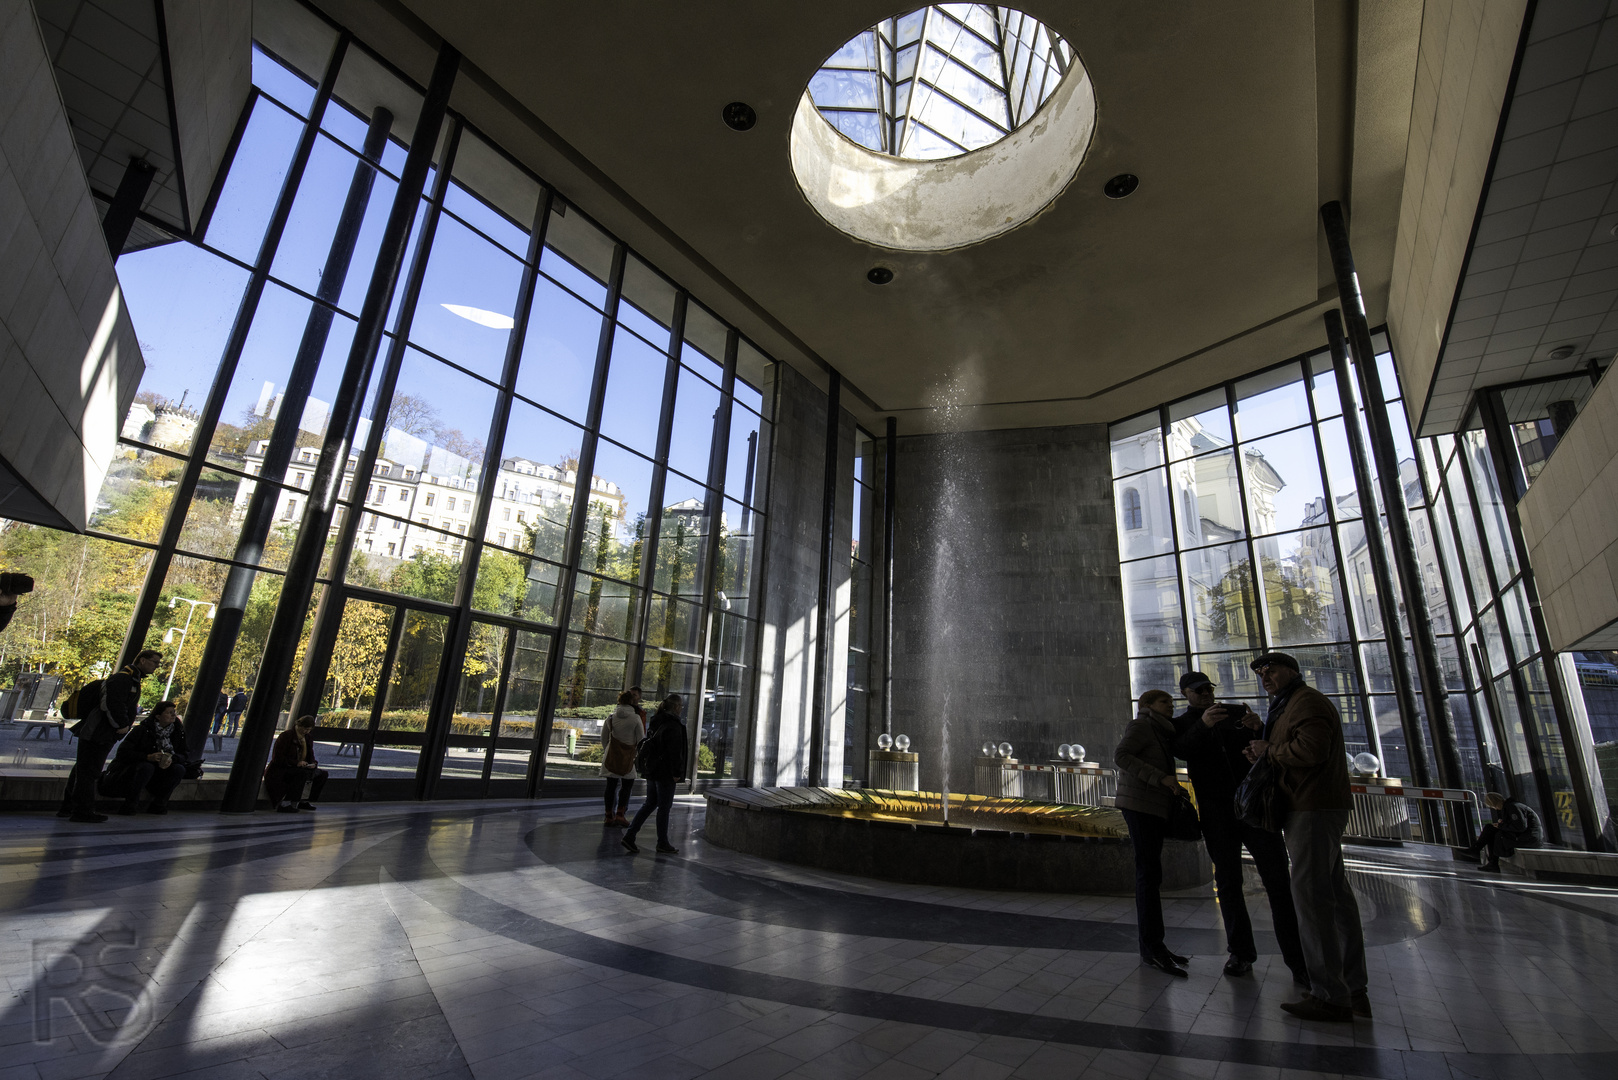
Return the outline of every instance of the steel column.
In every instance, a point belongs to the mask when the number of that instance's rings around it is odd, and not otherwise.
[[[109,253],[115,262],[123,252],[155,173],[155,168],[142,158],[132,158],[128,163],[124,174],[103,218],[102,224]]]
[[[185,728],[193,757],[203,751],[217,696],[223,687],[258,573],[257,569],[272,526],[286,473],[296,448],[304,410],[314,385],[336,316],[335,307],[344,286],[393,119],[388,109],[376,108],[363,145],[363,157],[357,162],[295,357],[281,394],[277,414],[246,509],[215,618],[207,638],[185,714]]]
[[[332,93],[350,38],[346,31],[340,33],[325,73],[315,95],[309,112],[314,119],[307,122],[296,148],[261,244],[194,434],[191,455],[176,486],[163,530],[159,537],[125,638],[120,664],[131,664],[142,649],[158,604],[198,479],[205,467],[208,451],[255,317],[265,284],[319,132],[318,121]],[[249,94],[249,109],[257,99],[257,94]]]
[[[882,584],[883,601],[882,732],[892,734],[892,720],[894,598],[897,474],[897,418],[889,416],[885,422],[885,446],[883,512],[883,551]]]
[[[1372,450],[1382,488],[1390,537],[1410,628],[1412,646],[1421,677],[1422,693],[1437,760],[1438,779],[1447,787],[1458,788],[1463,782],[1453,717],[1427,605],[1399,471],[1399,464],[1352,256],[1341,204],[1334,201],[1323,206],[1321,212],[1332,256],[1351,351],[1362,390]],[[1389,639],[1403,636],[1396,623]]]
[[[377,380],[371,425],[354,470],[356,490],[359,479],[371,477],[386,436],[386,410],[394,394],[422,284],[431,255],[432,245],[452,170],[462,128],[460,121],[453,121],[438,168],[396,318],[394,335]],[[329,578],[335,587],[323,591],[291,710],[294,716],[317,714],[329,669],[329,659],[339,633],[343,607],[343,591],[335,586],[345,580],[361,515],[357,512],[342,513],[332,545]],[[351,494],[351,502],[363,506],[364,501]]]
[[[1327,311],[1324,319],[1342,406],[1342,412],[1361,511],[1361,522],[1372,567],[1401,720],[1415,781],[1423,786],[1432,783],[1420,734],[1414,691],[1402,642],[1397,600],[1392,587],[1393,576],[1378,519],[1377,504],[1358,419],[1341,316],[1337,311]],[[1379,727],[1373,709],[1367,704],[1367,729],[1372,733],[1377,757],[1382,758]]]
[[[440,48],[381,240],[373,273],[360,313],[352,345],[331,410],[302,523],[292,549],[255,694],[251,698],[221,808],[228,813],[252,811],[295,656],[294,644],[300,635],[328,541],[331,522],[367,386],[381,345],[387,312],[397,286],[411,230],[439,138],[460,59],[459,53],[447,44]]]
[[[719,408],[715,414],[710,444],[709,466],[706,481],[708,540],[703,553],[700,660],[697,681],[696,704],[687,706],[688,725],[694,736],[689,740],[688,791],[695,788],[703,722],[706,712],[709,671],[713,655],[713,634],[716,595],[720,590],[716,577],[719,567],[720,524],[724,508],[723,486],[728,467],[729,433],[739,341],[739,335],[733,330],[727,334],[726,354],[721,376],[722,390]],[[725,761],[723,742],[715,756],[714,784],[722,781]]]
[[[837,371],[831,371],[827,399],[827,420],[825,444],[825,464],[816,622],[815,656],[807,779],[810,786],[821,786],[824,782],[824,749],[830,656],[833,556],[838,465],[838,439],[840,424],[841,377]]]

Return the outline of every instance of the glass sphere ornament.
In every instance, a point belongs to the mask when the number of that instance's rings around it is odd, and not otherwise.
[[[993,743],[985,741],[980,748],[980,756],[985,757],[991,757],[995,756],[995,748]]]
[[[907,735],[901,734],[894,738],[893,744],[895,749],[900,752],[908,752],[911,742]]]
[[[1064,761],[1070,760],[1071,754],[1071,744],[1062,744],[1058,747],[1057,754],[1058,759]]]
[[[1361,752],[1353,757],[1353,768],[1359,775],[1368,777],[1377,775],[1381,767],[1381,763],[1377,756],[1368,752]]]
[[[890,750],[894,741],[892,735],[884,732],[877,738],[877,743],[879,750],[884,751]]]
[[[1008,742],[1001,742],[998,747],[999,757],[1008,759],[1012,757],[1013,751],[1013,746]]]
[[[1086,751],[1084,746],[1075,743],[1071,745],[1072,756],[1072,760],[1076,762],[1081,763],[1085,761]]]

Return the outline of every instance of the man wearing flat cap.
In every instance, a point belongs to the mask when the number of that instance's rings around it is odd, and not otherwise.
[[[1227,976],[1245,976],[1251,972],[1258,953],[1243,890],[1242,848],[1250,852],[1270,903],[1275,935],[1285,962],[1300,987],[1310,987],[1291,891],[1287,850],[1281,835],[1245,824],[1236,817],[1234,807],[1235,791],[1252,766],[1243,753],[1249,743],[1261,737],[1262,719],[1246,705],[1215,701],[1215,685],[1203,672],[1190,672],[1181,678],[1179,686],[1190,707],[1174,719],[1176,737],[1172,752],[1185,761],[1196,796],[1205,845],[1214,867],[1220,914],[1225,928],[1229,958],[1223,970]]]
[[[1250,762],[1267,755],[1278,773],[1278,784],[1291,809],[1284,832],[1291,865],[1291,886],[1312,988],[1301,1001],[1282,1004],[1284,1011],[1304,1019],[1344,1022],[1371,1015],[1364,943],[1357,903],[1346,878],[1341,842],[1353,806],[1340,716],[1328,698],[1306,683],[1293,656],[1273,651],[1256,658],[1251,665],[1270,697],[1263,738],[1251,742],[1244,751]]]

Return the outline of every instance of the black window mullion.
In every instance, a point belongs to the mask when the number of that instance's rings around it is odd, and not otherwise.
[[[718,590],[716,580],[720,539],[720,521],[724,515],[723,482],[728,464],[729,428],[739,346],[739,334],[732,328],[727,334],[720,406],[714,420],[706,495],[707,545],[703,554],[703,567],[700,622],[700,655],[695,709],[690,710],[697,737],[692,739],[687,774],[695,784],[697,758],[701,744],[702,723],[705,718],[709,668],[713,653],[714,598]],[[716,773],[715,782],[723,779]]]
[[[677,290],[665,369],[665,384],[660,402],[659,423],[654,452],[652,478],[646,511],[647,521],[642,541],[639,609],[636,619],[636,643],[630,651],[632,665],[627,673],[632,685],[639,683],[645,657],[649,615],[657,561],[657,549],[661,536],[662,509],[668,468],[667,461],[672,438],[673,418],[680,372],[679,358],[681,354],[688,295],[684,290]]]
[[[1269,616],[1263,588],[1262,569],[1254,541],[1253,530],[1245,484],[1245,441],[1233,437],[1232,450],[1245,535],[1245,545],[1248,552],[1252,592],[1251,599],[1255,607],[1254,616],[1259,635],[1259,654],[1269,651],[1270,634],[1268,622]],[[1231,423],[1233,435],[1237,434],[1235,382],[1225,383],[1227,411]]]
[[[1172,424],[1168,408],[1165,404],[1159,408],[1159,424],[1163,450],[1165,489],[1173,551],[1171,557],[1176,575],[1176,585],[1180,598],[1180,617],[1182,625],[1183,655],[1188,673],[1193,668],[1194,640],[1190,629],[1191,621],[1190,613],[1195,594],[1185,572],[1178,526],[1173,473],[1170,461]]]
[[[620,242],[614,245],[606,302],[580,453],[570,520],[567,548],[557,605],[557,636],[548,659],[546,678],[535,728],[547,746],[561,679],[573,599],[587,518],[599,429],[603,412],[612,349],[627,257],[627,247]],[[534,797],[545,779],[545,754],[536,754],[536,767],[530,770],[528,795]]]

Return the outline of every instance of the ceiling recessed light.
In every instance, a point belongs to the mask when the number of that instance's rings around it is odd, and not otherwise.
[[[890,269],[882,266],[876,266],[869,270],[866,277],[870,283],[878,286],[885,285],[892,281],[895,273]]]
[[[1122,199],[1133,193],[1139,185],[1139,178],[1133,174],[1123,173],[1115,176],[1105,183],[1103,190],[1105,196],[1111,199]]]
[[[1572,357],[1577,350],[1575,346],[1569,345],[1564,345],[1551,350],[1548,354],[1548,359],[1557,360],[1563,360]]]
[[[487,310],[463,305],[444,303],[440,305],[452,313],[482,326],[499,330],[508,330],[514,328],[514,319],[510,316]]]
[[[737,101],[727,104],[722,111],[722,118],[727,125],[736,131],[746,131],[750,129],[756,124],[757,118],[755,110],[744,102]]]

